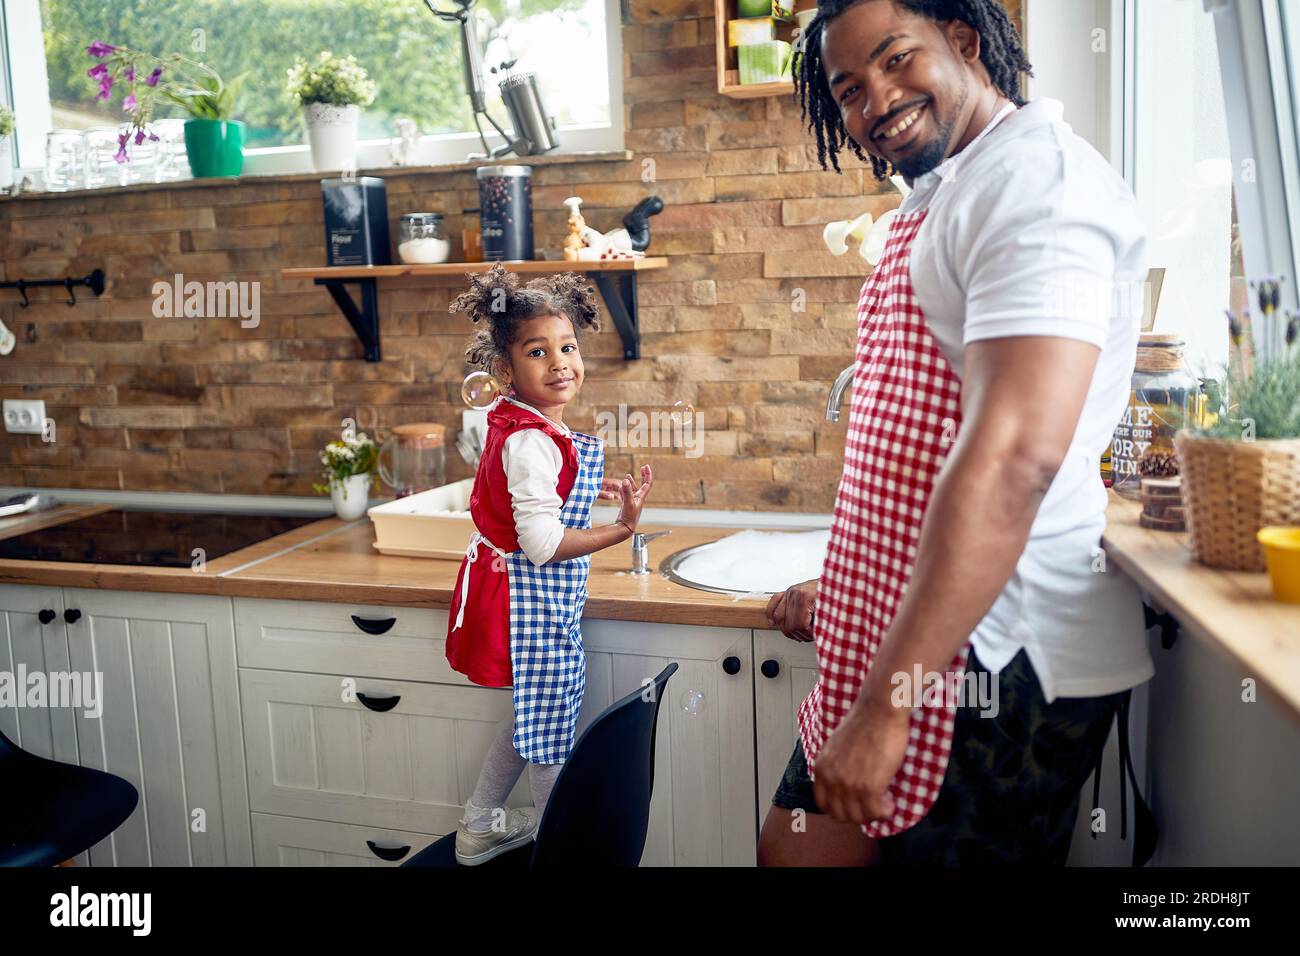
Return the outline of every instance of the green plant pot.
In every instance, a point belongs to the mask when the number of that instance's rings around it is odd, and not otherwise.
[[[240,121],[201,119],[190,119],[184,123],[184,136],[187,155],[192,174],[196,178],[238,176],[242,173],[245,124]]]

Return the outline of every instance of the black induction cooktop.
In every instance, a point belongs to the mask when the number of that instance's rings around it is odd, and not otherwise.
[[[280,534],[321,519],[321,515],[237,514],[198,512],[130,510],[112,510],[0,540],[0,558],[163,567],[191,567],[196,558],[195,549],[201,549],[204,560],[209,561]]]

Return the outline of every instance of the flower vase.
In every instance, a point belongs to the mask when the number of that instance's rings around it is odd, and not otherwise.
[[[355,520],[363,516],[367,511],[369,490],[372,480],[372,475],[367,473],[349,476],[343,479],[331,478],[329,482],[330,492],[336,515],[342,520]]]
[[[328,171],[356,169],[356,149],[360,110],[357,105],[339,106],[321,103],[311,103],[304,106],[304,119],[314,167],[316,171]]]

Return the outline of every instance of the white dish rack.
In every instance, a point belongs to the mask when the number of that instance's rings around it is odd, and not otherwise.
[[[441,559],[461,559],[465,554],[474,526],[468,509],[473,480],[469,478],[427,491],[407,496],[370,508],[367,512],[375,529],[376,539],[372,546],[382,554]]]

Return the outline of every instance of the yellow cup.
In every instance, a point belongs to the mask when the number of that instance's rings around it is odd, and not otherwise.
[[[1300,527],[1283,527],[1276,526],[1262,528],[1257,534],[1257,539],[1264,547],[1274,596],[1277,600],[1290,603],[1300,603]]]

